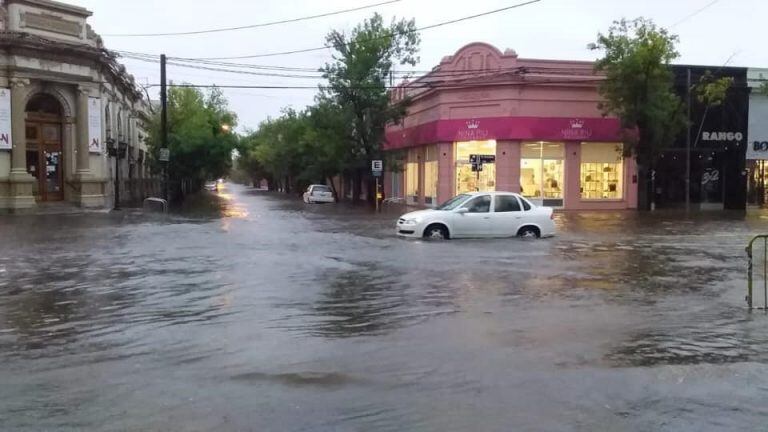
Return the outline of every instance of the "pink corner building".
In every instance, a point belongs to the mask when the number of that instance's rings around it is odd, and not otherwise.
[[[387,172],[384,178],[385,195],[389,197],[402,197],[411,205],[434,206],[459,193],[492,190],[518,192],[539,204],[565,209],[586,210],[637,208],[637,180],[635,160],[624,156],[621,127],[617,119],[603,117],[598,107],[600,75],[595,75],[592,62],[522,59],[512,50],[502,52],[489,44],[470,43],[444,59],[429,73],[413,81],[406,81],[390,92],[393,102],[408,97],[413,99],[404,122],[387,128],[385,149],[399,161],[397,169]]]

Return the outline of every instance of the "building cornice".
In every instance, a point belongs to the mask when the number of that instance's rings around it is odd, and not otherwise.
[[[44,10],[58,12],[85,18],[90,17],[93,12],[81,7],[59,2],[50,0],[6,0],[5,4],[21,4],[30,6]]]
[[[9,55],[19,55],[93,67],[99,72],[107,75],[109,82],[120,87],[123,92],[130,95],[134,99],[141,99],[142,95],[132,78],[127,73],[124,66],[117,62],[117,55],[108,50],[87,45],[56,41],[38,36],[20,32],[0,31],[0,50],[4,51]]]

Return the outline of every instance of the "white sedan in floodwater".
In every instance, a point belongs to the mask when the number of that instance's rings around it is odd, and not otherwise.
[[[303,196],[303,201],[308,204],[315,203],[334,203],[335,201],[332,191],[330,187],[325,185],[316,185],[310,185],[304,193]]]
[[[476,192],[457,195],[435,209],[421,210],[405,214],[398,219],[396,229],[397,235],[405,237],[441,239],[495,237],[528,237],[535,238],[553,236],[555,232],[552,209],[547,207],[538,207],[518,194],[506,192]]]

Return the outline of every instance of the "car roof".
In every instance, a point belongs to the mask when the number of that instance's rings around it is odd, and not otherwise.
[[[520,194],[512,192],[500,191],[492,191],[488,192],[468,192],[464,194],[472,196],[481,195],[511,195],[520,196]]]

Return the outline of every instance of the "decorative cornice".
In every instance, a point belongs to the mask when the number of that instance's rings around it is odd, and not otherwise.
[[[27,86],[30,85],[30,80],[25,78],[24,78],[13,77],[9,79],[10,87],[16,89],[22,88]]]
[[[102,48],[97,48],[89,45],[50,40],[42,37],[26,33],[6,31],[0,31],[0,49],[4,50],[10,55],[16,55],[20,52],[27,51],[24,55],[40,58],[55,58],[59,61],[64,61],[61,57],[68,56],[77,59],[76,63],[81,64],[94,61],[94,66],[110,77],[106,80],[121,87],[123,93],[130,94],[133,99],[140,100],[143,96],[135,84],[135,80],[126,72],[124,66],[117,61],[117,54]]]
[[[85,8],[55,1],[49,0],[6,0],[5,4],[22,4],[48,11],[53,11],[83,18],[90,17],[93,13]]]

